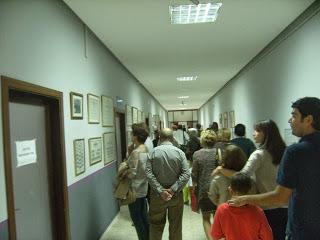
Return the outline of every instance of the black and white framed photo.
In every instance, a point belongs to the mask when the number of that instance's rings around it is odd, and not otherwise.
[[[83,95],[79,93],[74,92],[70,92],[70,105],[71,119],[83,119]]]
[[[75,175],[77,176],[85,172],[85,139],[76,139],[73,141],[74,155],[74,161]]]
[[[104,163],[105,165],[116,160],[116,146],[115,133],[113,132],[103,133],[103,141]]]
[[[102,141],[101,137],[95,137],[97,138],[92,138],[88,139],[89,151],[89,161],[90,165],[93,165],[97,163],[102,161]]]
[[[96,124],[100,123],[100,97],[92,94],[87,94],[87,98],[88,116],[88,122],[92,124]]]
[[[102,95],[101,98],[101,103],[102,121],[102,126],[105,127],[113,127],[114,125],[114,110],[113,103],[114,105],[113,98]]]

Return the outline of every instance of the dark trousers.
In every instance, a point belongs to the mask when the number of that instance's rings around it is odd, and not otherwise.
[[[149,240],[149,223],[147,215],[147,200],[144,196],[143,198],[137,198],[136,201],[128,205],[131,218],[134,224],[139,240]]]
[[[273,235],[274,240],[285,240],[286,236],[286,228],[288,215],[287,210],[287,208],[275,208],[277,209],[272,209],[264,210],[264,212],[271,228],[272,229]]]

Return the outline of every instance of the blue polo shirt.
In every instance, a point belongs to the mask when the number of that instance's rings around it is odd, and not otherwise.
[[[293,192],[290,198],[288,212],[288,226],[287,230],[290,237],[289,239],[298,240],[312,239],[313,240],[320,240],[320,132],[318,131],[309,135],[302,137],[299,143],[291,145],[287,148],[281,161],[278,173],[277,182],[280,185],[292,189]]]

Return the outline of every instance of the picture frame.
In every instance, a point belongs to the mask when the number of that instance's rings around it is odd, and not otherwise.
[[[102,95],[101,98],[101,116],[102,126],[105,127],[113,127],[114,125],[114,102],[112,98],[104,95]]]
[[[219,115],[219,125],[222,126],[223,124],[223,116],[221,112]]]
[[[83,119],[83,95],[79,93],[74,92],[70,92],[70,113],[71,119]]]
[[[126,132],[127,146],[128,146],[132,144],[132,140],[131,133],[133,131],[128,131]]]
[[[89,155],[89,162],[90,166],[100,162],[102,161],[102,141],[101,137],[94,137],[96,138],[92,138],[88,139]]]
[[[83,138],[81,139],[77,139],[73,140],[74,158],[74,166],[75,176],[77,176],[85,172],[85,139]]]
[[[128,105],[126,105],[126,124],[127,126],[131,126],[132,124],[132,107]]]
[[[138,123],[142,122],[142,113],[139,109],[137,113],[138,118],[137,116],[137,121]]]
[[[234,110],[233,110],[229,112],[229,120],[230,126],[228,127],[233,128],[235,127],[235,114]]]
[[[104,165],[106,165],[114,161],[116,161],[116,144],[115,133],[113,132],[107,132],[103,134],[103,139]]]
[[[134,107],[132,107],[132,123],[138,123],[138,109]]]
[[[88,123],[91,124],[99,124],[100,122],[100,97],[92,94],[87,94],[87,99],[88,117]]]
[[[228,128],[228,112],[224,112],[223,115],[223,128]]]

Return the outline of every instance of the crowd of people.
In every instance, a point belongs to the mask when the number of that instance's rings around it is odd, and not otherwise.
[[[138,236],[139,240],[161,240],[167,218],[169,223],[169,240],[182,240],[182,220],[184,204],[189,199],[188,195],[182,193],[190,191],[196,195],[196,204],[201,212],[203,228],[207,239],[244,239],[289,240],[320,239],[320,232],[316,230],[320,225],[320,206],[318,198],[320,192],[316,186],[320,181],[320,99],[312,97],[306,97],[298,100],[292,104],[292,115],[289,120],[293,135],[301,138],[298,143],[287,146],[282,138],[277,124],[271,119],[255,122],[253,136],[256,146],[246,135],[246,129],[244,124],[237,124],[234,129],[235,138],[231,139],[230,129],[224,128],[219,128],[215,121],[208,129],[202,130],[201,125],[197,124],[196,128],[185,129],[180,125],[176,125],[156,131],[154,141],[150,139],[147,126],[143,123],[133,124],[132,129],[132,137],[133,145],[128,148],[128,157],[125,163],[128,169],[126,176],[129,180],[129,186],[135,194],[135,198],[128,204],[130,214]]]

